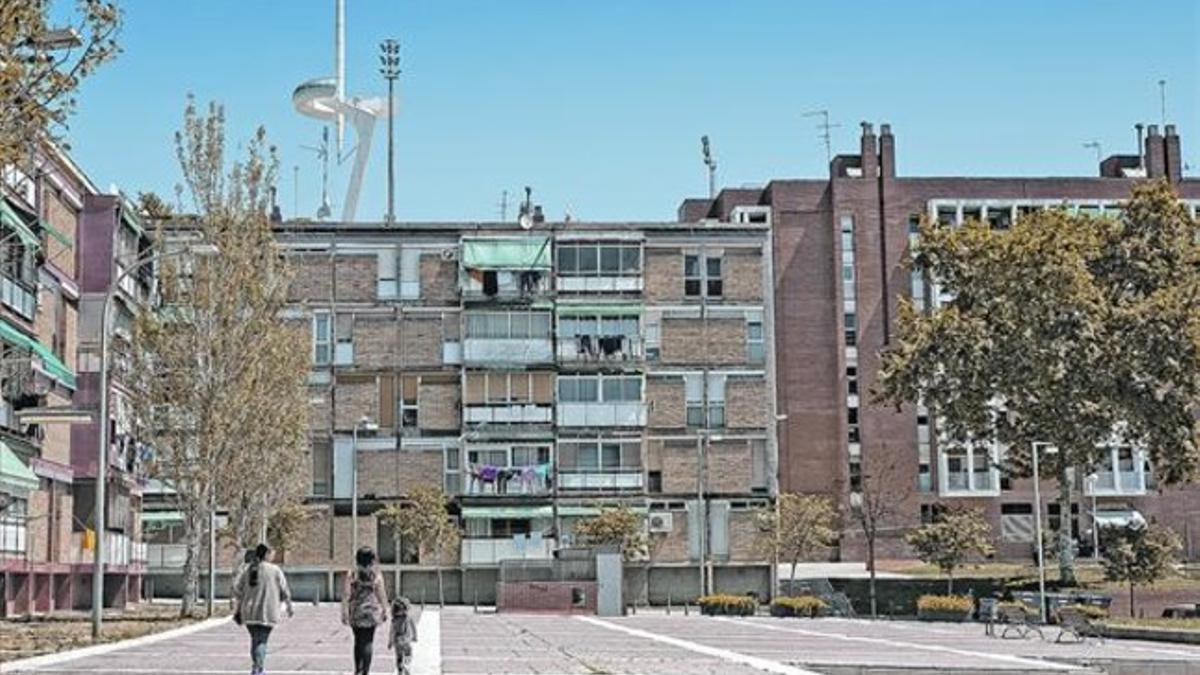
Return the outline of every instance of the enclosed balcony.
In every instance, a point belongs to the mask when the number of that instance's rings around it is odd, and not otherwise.
[[[469,366],[518,366],[553,363],[554,355],[551,334],[551,314],[544,311],[485,311],[465,313],[465,334],[463,344],[463,362]]]
[[[462,483],[462,494],[467,496],[521,497],[550,495],[551,491],[551,447],[549,443],[511,444],[496,443],[473,445],[467,448],[465,468]]]
[[[558,383],[557,424],[561,427],[640,427],[646,424],[646,407],[643,397],[643,377],[639,375],[559,375]]]
[[[561,492],[606,492],[641,491],[644,486],[640,439],[594,439],[590,440],[560,440],[558,447],[558,484]]]
[[[472,301],[528,302],[551,291],[551,241],[547,236],[529,236],[513,237],[469,238],[462,240],[460,286],[463,298]]]
[[[553,421],[553,373],[548,372],[500,371],[480,371],[466,373],[464,401],[464,422],[471,427],[495,427],[504,428],[526,426],[549,426]]]
[[[641,244],[636,241],[607,241],[601,242],[572,241],[558,243],[557,291],[564,293],[640,293],[643,289]]]
[[[1096,472],[1084,477],[1083,486],[1085,495],[1108,496],[1136,496],[1146,494],[1149,473],[1147,469],[1147,460],[1143,451],[1127,446],[1111,446],[1105,455]]]
[[[644,340],[640,331],[641,309],[640,305],[560,305],[557,332],[557,357],[559,363],[578,365],[616,365],[641,362],[645,355]]]

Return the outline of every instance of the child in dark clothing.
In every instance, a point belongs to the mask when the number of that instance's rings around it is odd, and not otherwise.
[[[412,660],[413,650],[412,643],[417,641],[416,625],[410,613],[410,603],[405,597],[397,597],[391,604],[392,624],[389,636],[388,649],[395,649],[398,675],[410,675],[410,665]]]

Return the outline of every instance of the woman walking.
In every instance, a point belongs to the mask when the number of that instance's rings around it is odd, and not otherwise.
[[[358,550],[355,558],[356,568],[348,574],[343,594],[342,611],[342,622],[352,628],[354,636],[355,675],[369,675],[373,650],[373,641],[376,628],[387,620],[387,598],[385,585],[377,564],[377,556],[371,548],[363,547]]]
[[[246,626],[251,638],[252,675],[263,675],[267,643],[273,627],[279,622],[281,605],[286,603],[287,615],[290,619],[294,614],[292,603],[285,575],[279,567],[270,562],[272,551],[266,544],[259,544],[245,570],[239,575],[234,588],[234,621]]]

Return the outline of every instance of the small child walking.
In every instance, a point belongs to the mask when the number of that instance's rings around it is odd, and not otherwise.
[[[398,675],[411,675],[410,666],[413,655],[412,643],[417,641],[416,625],[410,613],[410,604],[407,598],[397,597],[392,603],[391,607],[392,621],[388,644],[389,650],[395,650]]]

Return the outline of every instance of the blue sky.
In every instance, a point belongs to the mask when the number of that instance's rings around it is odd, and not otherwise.
[[[1160,122],[1158,79],[1167,79],[1168,119],[1179,125],[1190,175],[1200,175],[1200,16],[1196,0],[1161,1],[853,2],[625,0],[551,2],[347,0],[348,93],[382,93],[376,58],[378,41],[395,36],[401,43],[400,116],[396,119],[397,217],[403,220],[496,219],[502,189],[512,198],[527,184],[552,219],[569,210],[581,219],[672,219],[680,199],[707,191],[698,137],[711,135],[721,187],[760,184],[774,178],[823,176],[826,153],[808,111],[825,107],[841,127],[834,130],[834,153],[855,150],[860,120],[892,123],[900,175],[1094,175],[1094,152],[1081,144],[1098,139],[1107,153],[1133,151],[1135,121]],[[318,143],[321,125],[292,111],[290,94],[303,80],[332,74],[332,0],[120,0],[125,11],[124,54],[86,83],[68,135],[77,158],[101,186],[171,195],[179,178],[171,143],[188,92],[226,105],[231,140],[245,139],[262,123],[282,156],[280,198],[285,214],[312,215],[319,201],[320,165],[301,145]],[[379,219],[385,209],[385,135],[378,133],[358,219]],[[333,173],[331,192],[337,213],[349,164]],[[293,187],[293,166],[300,166],[298,192]]]

